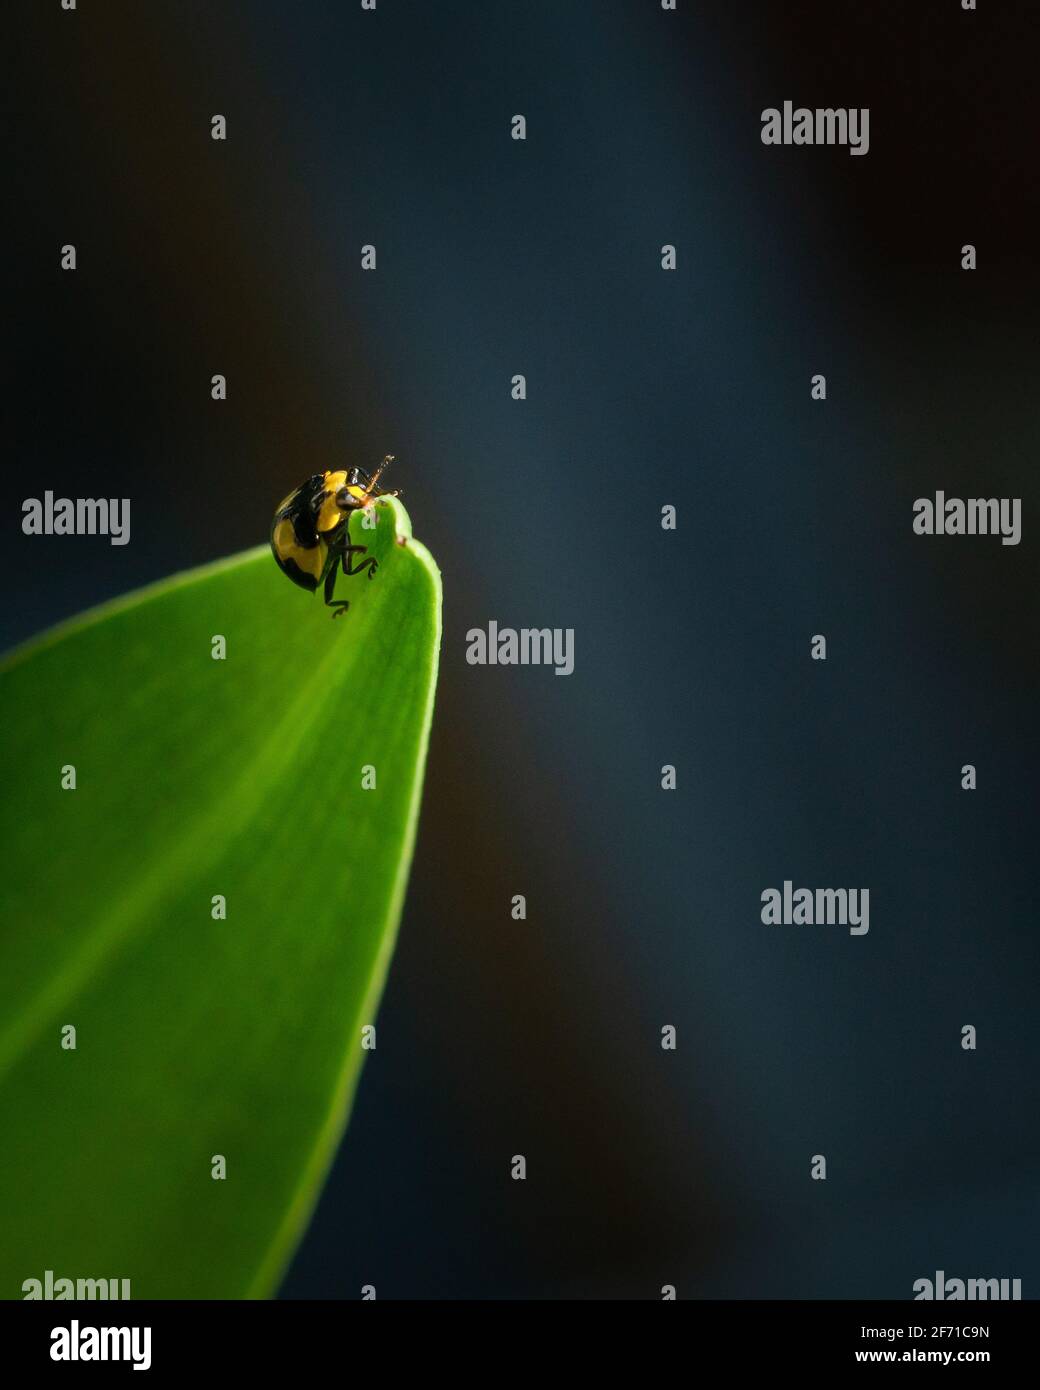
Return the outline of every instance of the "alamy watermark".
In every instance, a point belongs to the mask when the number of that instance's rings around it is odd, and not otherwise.
[[[130,499],[56,498],[49,489],[42,499],[34,498],[25,499],[22,504],[23,517],[21,530],[28,535],[109,535],[111,545],[124,546],[129,540],[129,517]]]
[[[81,1324],[78,1319],[73,1319],[68,1327],[56,1326],[51,1331],[51,1361],[130,1361],[134,1370],[148,1370],[151,1366],[151,1327],[96,1327]]]
[[[869,150],[869,108],[813,108],[795,107],[792,101],[784,100],[782,109],[766,108],[761,113],[761,141],[767,145],[847,145],[850,155],[866,155]]]
[[[496,620],[489,620],[487,631],[475,628],[467,631],[466,662],[471,665],[553,665],[556,675],[570,675],[574,669],[574,630],[570,628],[500,628]]]
[[[28,1278],[22,1282],[23,1301],[42,1300],[103,1300],[130,1300],[130,1279],[82,1278],[55,1277],[53,1270],[46,1270],[43,1279]]]
[[[924,1276],[913,1283],[914,1301],[1004,1301],[1021,1301],[1021,1279],[995,1278],[985,1279],[975,1278],[964,1280],[946,1276],[943,1270],[937,1270],[933,1280]]]
[[[1017,546],[1021,539],[1021,498],[948,498],[943,491],[937,491],[932,498],[917,498],[913,505],[913,532],[919,535],[1000,535],[1002,546]]]
[[[767,925],[811,925],[818,924],[847,926],[851,935],[865,935],[869,930],[869,889],[794,888],[792,881],[786,880],[782,889],[768,888],[761,892],[761,921]]]

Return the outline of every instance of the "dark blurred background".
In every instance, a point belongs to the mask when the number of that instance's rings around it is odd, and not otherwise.
[[[392,480],[445,573],[445,638],[422,822],[400,941],[350,1129],[283,1293],[289,1297],[485,1297],[657,1297],[664,1282],[688,1297],[909,1297],[918,1277],[1020,1277],[1028,1298],[1040,1288],[1040,1115],[1037,1104],[1037,365],[1036,9],[1024,3],[732,3],[560,0],[531,3],[239,3],[35,0],[11,27],[8,297],[11,344],[3,527],[6,647],[103,598],[264,540],[275,502],[311,471],[399,456]],[[935,493],[1022,498],[1023,543],[912,536],[912,500]],[[466,665],[465,631],[488,622],[576,629],[576,673]],[[761,145],[760,112],[784,102],[870,108],[870,153]],[[56,495],[131,497],[131,544],[22,536],[21,500]],[[783,883],[870,887],[871,932],[761,925],[759,893]],[[809,661],[811,634],[828,636],[828,662]],[[661,272],[661,244],[677,245],[678,271]],[[828,1156],[828,1181],[808,1179],[814,1153]],[[678,531],[660,530],[661,504],[678,507]],[[512,1154],[527,1155],[528,1181],[510,1181]],[[662,763],[678,767],[676,792],[659,790]],[[815,372],[827,374],[827,403],[809,400]],[[65,242],[79,251],[74,275],[58,270]],[[377,246],[378,270],[361,272],[361,244]],[[660,1027],[678,1027],[678,1051],[660,1050]],[[210,140],[212,114],[227,116],[228,141]],[[210,399],[212,374],[227,374],[228,400]],[[966,762],[978,765],[978,791],[959,788]],[[509,139],[513,114],[527,116],[527,142]],[[511,400],[513,374],[527,375],[528,400]],[[978,1052],[959,1048],[966,1023],[978,1028]],[[968,241],[980,268],[959,269]]]

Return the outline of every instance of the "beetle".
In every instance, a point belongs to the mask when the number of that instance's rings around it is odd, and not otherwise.
[[[386,455],[371,476],[360,468],[314,474],[282,500],[275,512],[270,533],[271,550],[278,567],[295,583],[313,593],[324,584],[324,600],[336,618],[349,609],[349,600],[333,600],[338,563],[345,576],[352,576],[367,571],[369,580],[374,577],[379,563],[373,556],[353,565],[353,556],[366,553],[368,547],[350,542],[349,523],[352,513],[369,505],[378,497],[400,495],[377,488],[378,480],[393,460],[394,455]]]

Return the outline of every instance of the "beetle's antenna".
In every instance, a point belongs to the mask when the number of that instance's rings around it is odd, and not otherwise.
[[[366,496],[371,497],[375,492],[378,481],[381,476],[394,460],[395,455],[386,455],[376,469],[374,473],[366,485]]]

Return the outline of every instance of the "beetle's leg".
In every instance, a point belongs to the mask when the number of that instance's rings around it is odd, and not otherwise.
[[[347,542],[342,555],[342,564],[343,572],[347,577],[359,574],[367,569],[369,579],[373,578],[379,563],[374,557],[370,557],[366,560],[362,561],[355,567],[351,567],[350,557],[356,553],[367,553],[367,546],[354,544]]]
[[[325,605],[333,609],[333,617],[338,616],[349,608],[349,600],[334,600],[333,596],[337,575],[336,566],[342,555],[342,541],[338,539],[329,543],[328,551],[319,584],[324,580],[324,599]]]
[[[324,599],[325,605],[333,609],[333,617],[339,616],[349,608],[349,600],[332,600],[337,576],[335,561],[338,557],[334,557],[333,563],[329,569],[325,579],[324,590]]]

